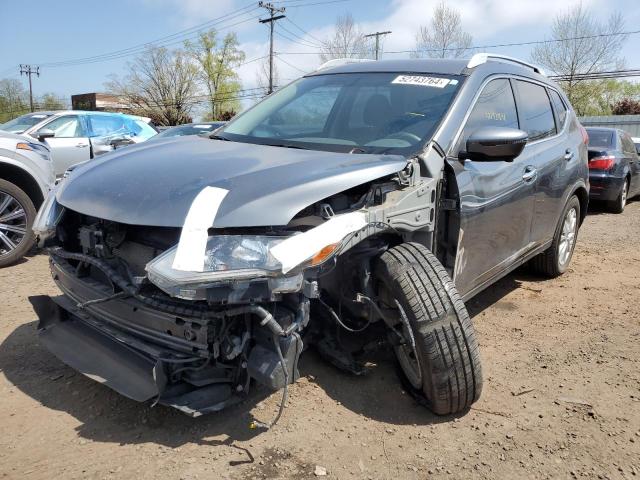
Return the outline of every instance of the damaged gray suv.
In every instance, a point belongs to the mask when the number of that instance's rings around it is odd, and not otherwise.
[[[256,384],[283,390],[298,378],[298,357],[310,345],[337,367],[363,374],[363,354],[375,346],[395,352],[406,388],[437,415],[465,411],[481,395],[482,377],[478,345],[464,302],[525,262],[545,277],[556,277],[567,270],[588,202],[587,138],[562,91],[534,66],[506,57],[480,54],[469,60],[410,60],[349,63],[318,70],[271,95],[208,137],[181,137],[142,144],[112,153],[73,171],[43,206],[34,228],[42,246],[48,249],[52,274],[63,296],[30,298],[40,319],[41,342],[64,362],[130,398],[172,406],[195,417],[242,401]],[[337,333],[363,342],[361,348],[345,348]]]

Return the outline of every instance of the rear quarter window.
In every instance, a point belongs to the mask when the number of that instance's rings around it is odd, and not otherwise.
[[[558,130],[562,129],[565,123],[567,117],[568,111],[566,106],[560,96],[559,93],[553,90],[549,90],[551,99],[554,109],[556,113],[557,121],[557,126]]]

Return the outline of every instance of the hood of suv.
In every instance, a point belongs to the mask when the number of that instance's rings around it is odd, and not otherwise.
[[[403,156],[337,153],[287,148],[214,140],[204,137],[176,137],[161,141],[143,143],[105,155],[74,170],[57,191],[57,201],[67,208],[91,216],[132,225],[182,227],[192,202],[203,188],[210,186],[226,189],[228,193],[219,208],[213,226],[221,228],[226,227],[274,226],[285,225],[302,209],[324,198],[356,186],[398,172],[406,166],[406,160]]]

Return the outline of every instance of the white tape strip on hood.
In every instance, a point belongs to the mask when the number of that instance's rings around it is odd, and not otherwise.
[[[220,205],[227,194],[229,190],[209,186],[200,191],[194,200],[187,214],[178,245],[172,268],[176,270],[202,272],[204,268],[205,254],[208,235],[208,230],[213,224]]]
[[[287,239],[270,249],[270,253],[282,264],[282,272],[286,273],[295,267],[319,252],[322,248],[339,242],[349,234],[361,229],[366,226],[367,222],[365,213],[361,212],[352,212],[347,214],[336,216],[327,221],[321,225],[305,232]]]

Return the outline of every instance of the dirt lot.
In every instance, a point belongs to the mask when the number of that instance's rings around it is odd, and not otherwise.
[[[44,256],[38,255],[0,273],[0,478],[40,479],[63,478],[209,479],[228,478],[313,478],[316,466],[325,467],[329,478],[640,478],[640,202],[635,202],[620,216],[597,212],[589,215],[582,229],[570,272],[558,280],[541,281],[521,271],[509,276],[467,304],[479,333],[485,378],[482,399],[467,413],[457,418],[436,418],[402,392],[391,357],[381,352],[373,358],[370,374],[356,378],[336,371],[309,351],[302,359],[302,379],[291,388],[291,397],[281,422],[269,433],[248,429],[252,415],[265,421],[272,417],[281,395],[258,398],[216,415],[192,419],[166,408],[137,404],[70,370],[44,349],[37,341],[35,316],[26,298],[31,295],[56,293]]]

